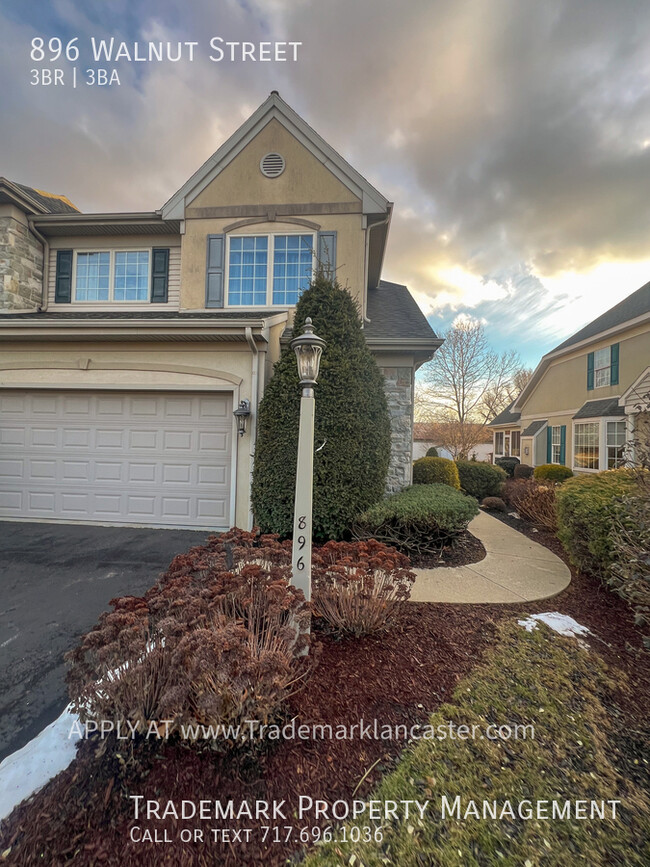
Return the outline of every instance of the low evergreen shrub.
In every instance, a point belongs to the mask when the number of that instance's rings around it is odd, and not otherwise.
[[[436,457],[424,457],[415,461],[413,467],[413,482],[415,485],[426,484],[443,484],[459,490],[461,488],[458,470],[454,462],[448,459]]]
[[[624,497],[621,503],[621,508],[614,523],[612,535],[612,544],[614,559],[609,575],[605,579],[608,587],[627,601],[634,608],[636,625],[642,627],[650,627],[650,483],[640,487],[638,495]],[[650,650],[650,635],[645,634],[644,642]]]
[[[503,512],[507,511],[507,506],[502,498],[495,496],[489,496],[482,499],[481,505],[483,509],[491,511],[499,511]]]
[[[435,483],[414,485],[384,500],[358,517],[353,526],[353,533],[358,540],[373,538],[389,545],[393,545],[400,551],[408,555],[435,553],[452,542],[466,530],[469,523],[479,510],[477,502],[444,484]]]
[[[516,466],[520,464],[520,460],[513,456],[496,458],[494,462],[495,465],[502,468],[510,478],[514,477],[514,470]]]
[[[438,452],[436,447],[430,447],[427,451],[426,453],[426,457],[438,457]]]
[[[567,551],[573,564],[585,571],[602,578],[606,578],[616,557],[612,528],[624,511],[623,498],[634,494],[637,484],[634,471],[622,468],[594,474],[582,474],[567,480],[557,488],[558,537]]]
[[[464,492],[480,501],[487,497],[496,497],[500,495],[503,484],[508,476],[502,468],[484,462],[457,460],[456,464],[461,488]]]
[[[519,464],[514,467],[513,475],[514,479],[527,479],[533,477],[534,469],[533,467],[528,465],[523,464]]]
[[[534,472],[534,478],[540,480],[546,480],[556,482],[562,482],[574,475],[570,468],[563,465],[555,464],[545,464],[535,467]]]
[[[408,557],[373,539],[352,543],[330,542],[319,548],[314,549],[312,562],[313,606],[316,615],[322,617],[335,632],[359,637],[384,631],[391,626],[400,608],[409,598],[415,575],[411,570]]]

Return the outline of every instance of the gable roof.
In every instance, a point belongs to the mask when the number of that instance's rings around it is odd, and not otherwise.
[[[629,323],[650,319],[650,281],[637,290],[543,356],[529,381],[516,400],[516,408],[521,410],[527,399],[539,382],[552,360],[584,344],[594,341],[600,336],[610,333],[614,335]]]
[[[621,301],[556,347],[553,352],[561,350],[600,334],[650,312],[650,281]]]
[[[536,435],[538,433],[547,425],[548,421],[547,419],[533,421],[522,433],[522,437],[528,437]]]
[[[514,412],[513,409],[515,401],[513,401],[500,413],[490,422],[488,426],[495,426],[516,423],[520,417],[520,412]]]
[[[66,196],[47,192],[0,177],[0,203],[7,202],[16,205],[30,214],[50,214],[79,213],[78,209],[74,206]]]
[[[258,134],[273,119],[277,120],[321,162],[331,172],[361,200],[364,213],[385,213],[388,209],[389,201],[380,193],[317,133],[280,97],[278,91],[273,91],[266,100],[186,182],[165,204],[161,210],[164,219],[183,219],[185,205],[196,197]]]

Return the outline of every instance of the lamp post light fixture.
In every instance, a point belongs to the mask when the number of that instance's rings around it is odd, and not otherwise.
[[[311,318],[306,318],[303,334],[293,339],[290,343],[296,354],[301,388],[301,399],[294,512],[292,559],[292,581],[295,586],[302,590],[307,601],[311,598],[312,521],[314,432],[315,403],[314,388],[317,382],[321,355],[326,344],[324,340],[314,334]]]
[[[237,409],[232,412],[237,421],[238,433],[240,437],[244,435],[246,431],[247,421],[251,414],[250,403],[248,399],[241,400]]]

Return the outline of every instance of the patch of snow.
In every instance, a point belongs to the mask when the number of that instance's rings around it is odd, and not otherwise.
[[[78,717],[66,708],[59,717],[22,748],[4,759],[0,765],[0,819],[6,817],[20,802],[45,785],[48,781],[70,765],[76,754],[76,745],[79,735],[71,730]]]
[[[508,516],[512,517],[518,520],[521,520],[521,517],[519,513],[515,511],[510,511],[512,512],[508,512]]]
[[[580,624],[570,616],[557,612],[546,612],[540,614],[530,615],[527,619],[518,621],[518,625],[523,626],[528,632],[532,632],[537,626],[538,622],[543,622],[556,632],[562,635],[577,638],[582,646],[588,646],[580,640],[580,636],[593,634],[588,628]]]

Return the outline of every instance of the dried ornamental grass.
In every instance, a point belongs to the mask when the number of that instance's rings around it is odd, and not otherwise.
[[[313,607],[316,614],[324,619],[335,630],[358,637],[386,630],[391,626],[400,606],[409,598],[415,575],[410,569],[409,558],[373,539],[364,542],[350,543],[330,542],[314,551],[312,564],[313,598]]]

